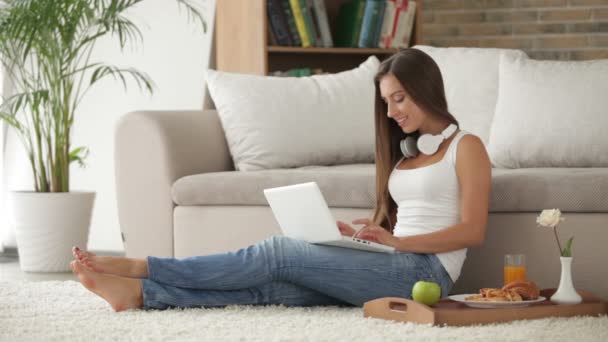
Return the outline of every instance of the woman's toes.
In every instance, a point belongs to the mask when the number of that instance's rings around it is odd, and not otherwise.
[[[85,267],[89,269],[91,269],[92,266],[91,266],[90,262],[89,262],[85,260],[81,260],[80,263]]]
[[[78,273],[82,272],[82,266],[83,266],[79,261],[75,260],[70,263],[70,264],[74,273]]]
[[[73,249],[73,253],[78,260],[82,260],[83,256],[83,251],[77,247],[74,247]]]
[[[85,257],[80,261],[82,265],[86,267],[92,271],[100,273],[103,273],[103,269],[96,263],[92,260],[87,257]]]
[[[87,288],[92,291],[93,291],[94,286],[94,282],[90,274],[81,263],[77,261],[73,261],[72,264],[73,264],[73,268],[75,272],[78,276],[81,283]]]
[[[86,259],[91,259],[97,256],[96,255],[96,254],[90,252],[84,251],[80,251],[81,258]]]
[[[72,250],[73,251],[73,255],[79,260],[82,261],[82,259],[88,257],[88,258],[96,256],[95,254],[81,249],[77,246],[74,246]]]
[[[73,273],[77,275],[81,275],[81,274],[85,268],[85,267],[82,263],[77,260],[74,260],[70,262],[70,266],[72,270]]]
[[[95,270],[96,269],[95,264],[88,260],[87,260],[82,264],[89,268],[93,270]]]

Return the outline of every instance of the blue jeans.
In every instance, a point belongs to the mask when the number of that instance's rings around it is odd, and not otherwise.
[[[440,285],[443,297],[447,296],[453,284],[448,274],[434,254],[396,253],[392,254],[370,252],[346,248],[318,245],[282,236],[273,236],[254,245],[233,252],[204,256],[197,256],[183,259],[148,257],[148,279],[141,279],[144,308],[164,309],[170,307],[212,307],[236,304],[282,304],[288,306],[349,305],[361,306],[367,301],[382,297],[411,297],[412,286],[419,280],[434,281]]]

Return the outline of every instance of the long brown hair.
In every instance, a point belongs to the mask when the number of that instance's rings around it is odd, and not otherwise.
[[[391,73],[395,76],[414,103],[426,113],[433,116],[444,119],[458,126],[458,122],[448,110],[443,81],[439,67],[429,55],[418,49],[408,48],[399,51],[382,62],[374,79],[375,87],[375,131],[376,139],[375,154],[376,176],[376,206],[373,218],[374,223],[391,232],[396,224],[397,205],[390,195],[388,189],[388,180],[392,170],[402,156],[399,144],[401,140],[406,138],[409,134],[404,133],[395,121],[387,117],[388,107],[381,97],[379,85],[381,78]],[[417,138],[419,134],[417,130],[409,135]]]

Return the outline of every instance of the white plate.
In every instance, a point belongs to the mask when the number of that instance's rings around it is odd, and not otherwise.
[[[531,304],[541,302],[547,298],[541,296],[537,299],[533,300],[517,301],[513,302],[497,302],[465,300],[466,297],[471,296],[477,294],[461,294],[459,295],[452,295],[447,297],[452,300],[466,304],[468,306],[476,308],[506,308],[523,307],[528,306]]]

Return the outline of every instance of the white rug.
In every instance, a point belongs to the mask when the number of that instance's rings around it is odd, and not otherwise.
[[[0,282],[0,341],[87,341],[96,340],[197,341],[251,340],[266,341],[433,341],[445,340],[454,341],[608,341],[608,316],[596,317],[552,318],[473,327],[437,327],[364,318],[361,308],[316,307],[312,308],[289,308],[281,306],[230,306],[226,308],[202,309],[177,309],[161,311],[133,310],[115,313],[106,302],[89,292],[75,281],[22,282]]]

